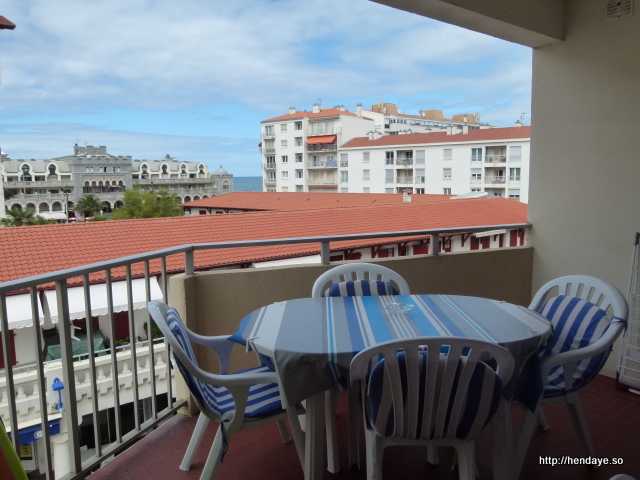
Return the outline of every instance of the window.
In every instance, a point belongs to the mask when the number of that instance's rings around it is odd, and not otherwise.
[[[303,161],[303,154],[301,153],[296,153],[295,156],[295,162],[299,163]]]
[[[281,142],[281,146],[282,148],[286,148],[288,147],[288,143],[286,139],[282,139]]]
[[[387,151],[385,155],[386,155],[386,165],[393,165],[394,163],[394,152],[392,151]]]
[[[304,186],[302,185],[296,185],[296,192],[303,192],[304,190]]]
[[[364,169],[362,172],[362,180],[365,181],[369,181],[370,179],[370,170],[368,169]]]
[[[482,161],[482,153],[483,149],[481,148],[472,148],[471,151],[471,161]]]
[[[452,169],[450,168],[443,168],[443,179],[446,180],[451,180],[452,176]]]
[[[275,155],[270,155],[265,157],[267,166],[269,168],[275,168],[275,161],[276,163],[275,157],[276,159]]]
[[[416,194],[423,194],[425,193],[425,189],[423,188],[416,188],[415,191]]]
[[[370,152],[363,152],[362,157],[362,163],[365,164],[369,164],[370,162]]]
[[[447,195],[451,195],[451,189],[450,187],[446,187],[444,188],[443,189],[443,194]]]
[[[295,137],[295,146],[299,147],[303,145],[303,141],[302,137]]]
[[[346,171],[341,171],[340,174],[340,182],[343,183],[347,183],[348,181],[348,172]]]
[[[509,161],[511,162],[518,163],[521,161],[522,153],[522,147],[520,146],[510,146],[509,149]]]
[[[298,179],[302,179],[303,177],[304,171],[301,169],[296,169],[296,178]]]
[[[443,161],[451,161],[452,159],[452,149],[450,148],[446,148],[444,149],[443,150]]]
[[[282,171],[281,172],[281,178],[286,179],[288,179],[288,171],[284,170]]]
[[[348,167],[348,153],[341,153],[340,156],[340,167],[344,168]]]
[[[518,199],[520,199],[520,189],[510,189],[508,194],[509,198]]]
[[[282,163],[288,163],[288,157],[287,155],[283,155],[282,157],[281,155],[281,159]]]
[[[415,170],[416,179],[416,183],[418,184],[422,184],[426,183],[426,179],[425,170],[424,168],[419,168]]]
[[[482,192],[481,191],[481,189],[476,187],[472,188],[471,187],[471,192],[474,193]]]
[[[518,168],[509,168],[509,180],[512,181],[520,181],[521,173],[521,168],[517,167]]]
[[[280,126],[281,133],[282,132],[287,132],[287,125],[286,123],[282,123]]]
[[[425,165],[425,150],[416,150],[415,153],[415,164],[418,165]]]
[[[363,187],[363,193],[370,193],[370,187]]]
[[[282,192],[288,192],[288,186],[282,186],[281,189]]]
[[[294,123],[294,127],[296,131],[301,131],[303,126],[303,122],[301,121],[297,121]]]
[[[349,192],[348,187],[341,187],[340,189],[340,193],[347,193]]]
[[[273,125],[266,125],[264,135],[267,136],[273,136],[274,132]]]
[[[385,188],[385,193],[395,193],[394,189],[392,188]]]
[[[482,169],[480,168],[472,168],[471,171],[471,177],[472,181],[478,182],[481,181],[482,177]]]
[[[385,170],[385,183],[389,184],[390,183],[394,183],[394,170]]]

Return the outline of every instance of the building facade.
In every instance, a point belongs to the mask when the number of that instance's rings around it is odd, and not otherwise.
[[[261,122],[261,153],[263,172],[263,190],[283,192],[308,191],[337,191],[338,169],[338,146],[352,138],[365,135],[376,128],[373,120],[364,116],[362,111],[358,114],[351,112],[340,106],[329,109],[322,109],[316,103],[310,111],[297,111],[291,107],[287,114],[267,119]]]
[[[92,194],[101,201],[105,213],[122,206],[124,191],[134,187],[153,190],[163,189],[177,195],[183,203],[233,190],[233,176],[221,168],[211,175],[205,163],[180,161],[168,155],[160,160],[140,160],[127,156],[119,156],[108,153],[106,146],[75,146],[72,155],[44,160],[26,160],[12,159],[7,155],[0,156],[0,170],[2,177],[2,199],[5,207],[0,209],[0,214],[11,208],[31,209],[39,215],[52,220],[63,220],[67,218],[67,212],[73,215],[73,206],[84,194]]]
[[[465,134],[450,135],[445,133],[407,134],[362,137],[350,140],[339,149],[339,192],[439,194],[458,195],[485,193],[491,196],[515,198],[527,204],[528,198],[530,143],[530,127],[510,127],[472,130]]]

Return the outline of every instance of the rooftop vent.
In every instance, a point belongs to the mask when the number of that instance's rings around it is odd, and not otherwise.
[[[312,112],[315,113],[319,113],[320,111],[320,104],[318,103],[314,103],[312,107]]]
[[[611,19],[615,19],[632,15],[634,8],[634,0],[608,0],[606,4],[606,17]]]

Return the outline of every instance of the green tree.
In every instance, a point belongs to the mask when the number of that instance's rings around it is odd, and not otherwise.
[[[125,191],[124,198],[124,203],[122,207],[113,211],[113,219],[144,218],[179,216],[183,213],[180,203],[179,197],[166,191],[152,192],[154,191],[144,191],[137,188]]]
[[[92,217],[99,213],[101,209],[101,205],[98,199],[94,195],[88,194],[82,197],[77,203],[74,208],[75,211],[81,213],[83,217]]]
[[[17,226],[36,225],[49,223],[46,219],[38,215],[35,215],[35,211],[31,208],[25,209],[15,207],[7,211],[7,217],[2,219],[2,224],[6,226]]]

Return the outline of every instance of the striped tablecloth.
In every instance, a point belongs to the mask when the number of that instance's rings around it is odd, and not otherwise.
[[[421,337],[446,337],[451,336],[478,339],[499,344],[510,350],[516,361],[516,372],[536,371],[530,365],[524,370],[525,363],[536,359],[535,353],[551,331],[549,323],[533,311],[505,302],[475,297],[424,294],[420,295],[391,296],[306,298],[279,302],[257,309],[245,317],[232,339],[261,354],[271,358],[280,376],[285,399],[290,405],[338,384],[347,385],[350,360],[363,349],[391,340]],[[518,383],[527,383],[529,394],[534,397],[542,390],[533,372],[530,378],[520,378]],[[522,389],[516,384],[513,391]]]

